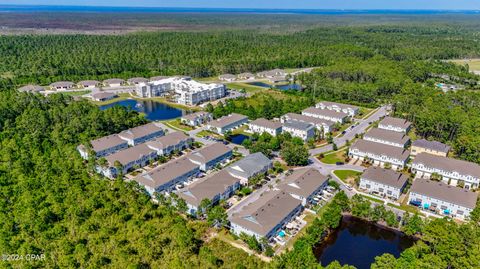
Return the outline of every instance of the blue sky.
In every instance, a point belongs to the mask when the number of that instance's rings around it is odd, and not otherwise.
[[[460,10],[480,10],[480,0],[327,0],[227,0],[137,0],[133,1],[129,0],[0,0],[0,4],[29,5],[64,5],[113,6],[164,7],[192,7],[215,8],[265,8],[288,9],[437,9]]]

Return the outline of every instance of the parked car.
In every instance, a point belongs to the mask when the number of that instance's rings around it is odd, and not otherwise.
[[[336,162],[336,165],[344,165],[344,162]]]

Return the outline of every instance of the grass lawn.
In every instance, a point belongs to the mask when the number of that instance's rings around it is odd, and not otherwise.
[[[356,177],[361,175],[362,173],[357,171],[349,170],[337,170],[333,171],[333,173],[344,182],[349,184],[348,179],[352,179]]]
[[[316,157],[320,160],[320,161],[326,164],[335,164],[338,162],[345,162],[346,149],[345,149],[343,150],[342,150],[326,154],[325,154],[323,158]]]
[[[248,127],[247,125],[244,125],[232,131],[232,134],[242,134],[250,137],[252,134],[244,131],[249,128]]]
[[[131,97],[129,93],[121,93],[117,95],[119,96],[119,97],[109,100],[103,102],[97,101],[91,101],[95,104],[99,106],[107,105],[110,104],[123,100],[127,99]]]
[[[451,62],[455,63],[456,64],[463,65],[468,64],[469,66],[469,70],[472,71],[480,71],[480,59],[462,59],[458,60],[452,60]]]
[[[220,139],[223,139],[223,136],[220,135],[207,130],[203,130],[196,134],[197,137],[201,137],[210,136]]]
[[[164,124],[173,129],[175,129],[181,131],[190,131],[196,129],[190,126],[186,125],[185,125],[181,123],[180,119],[173,119],[175,120],[165,121]]]
[[[249,93],[254,93],[267,90],[269,89],[263,87],[252,85],[246,83],[238,82],[234,82],[232,83],[228,83],[225,85],[229,88],[236,90],[245,89],[246,92]]]
[[[384,204],[384,201],[380,199],[374,198],[366,195],[360,194],[360,195],[366,199],[370,200],[376,203],[383,204]]]
[[[91,90],[86,90],[82,91],[78,91],[64,92],[58,92],[63,94],[65,95],[72,96],[81,96],[86,94],[91,93]]]
[[[396,205],[391,203],[387,203],[387,205],[398,209],[403,210],[405,211],[413,214],[418,213],[420,215],[422,215],[419,209],[413,206],[405,204],[402,204],[399,206]]]

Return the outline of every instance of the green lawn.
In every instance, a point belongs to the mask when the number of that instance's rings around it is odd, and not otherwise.
[[[345,162],[345,160],[346,148],[345,150],[341,150],[339,151],[326,154],[325,154],[323,158],[319,158],[317,157],[320,161],[326,164],[335,164],[338,162]]]
[[[81,96],[86,94],[91,93],[91,90],[86,90],[82,91],[78,91],[64,92],[58,92],[63,94],[65,95],[74,96]]]
[[[316,217],[315,215],[308,213],[306,213],[306,215],[304,219],[307,223],[294,237],[289,239],[285,247],[287,250],[292,248],[296,240],[297,240],[305,235],[307,230],[309,226],[311,226]]]
[[[333,173],[344,182],[347,182],[347,179],[350,178],[354,178],[361,175],[362,173],[357,171],[349,170],[337,170],[333,171]]]
[[[246,83],[236,82],[232,82],[234,83],[228,83],[225,85],[229,88],[236,90],[245,89],[246,92],[249,93],[256,93],[256,92],[268,90],[267,88],[262,87],[258,86],[250,85]]]
[[[244,131],[249,128],[248,127],[247,125],[246,125],[244,125],[232,131],[232,134],[243,134],[247,136],[251,136],[252,134]]]
[[[197,137],[201,137],[210,136],[220,139],[223,139],[223,136],[220,135],[207,130],[203,130],[196,134]]]
[[[181,131],[189,131],[194,130],[194,128],[190,126],[182,124],[180,120],[181,119],[173,119],[175,120],[165,121],[164,124],[173,129],[175,129]]]
[[[387,205],[398,209],[403,210],[410,213],[414,214],[417,213],[421,215],[422,215],[419,209],[413,206],[409,205],[403,204],[399,206],[396,205],[391,203],[387,203]]]
[[[456,64],[463,65],[469,64],[469,70],[472,71],[480,71],[480,59],[463,59],[459,60],[454,60],[450,61]]]
[[[384,204],[384,201],[380,199],[375,198],[368,196],[360,194],[361,196],[376,203]]]

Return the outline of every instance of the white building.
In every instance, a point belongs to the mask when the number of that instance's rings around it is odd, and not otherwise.
[[[315,127],[311,124],[303,122],[292,120],[290,120],[283,123],[282,132],[286,132],[291,134],[292,137],[298,137],[305,141],[306,141],[311,138],[314,138],[315,134]]]
[[[121,132],[117,135],[123,140],[127,141],[130,146],[134,146],[164,135],[164,131],[158,123],[153,122],[144,125],[138,126]]]
[[[323,109],[319,109],[314,107],[310,107],[302,111],[302,115],[318,118],[327,120],[340,123],[344,123],[349,116],[349,114],[342,112],[338,112],[334,110]]]
[[[136,85],[135,93],[140,97],[170,96],[175,99],[177,103],[187,105],[197,105],[203,102],[214,100],[224,97],[226,93],[225,85],[221,84],[206,84],[191,80],[192,79],[181,77],[173,77],[145,83],[140,83]]]
[[[358,159],[364,161],[372,160],[374,165],[383,167],[388,164],[395,170],[404,168],[408,160],[409,156],[409,151],[402,148],[387,145],[373,142],[365,140],[357,140],[350,148],[348,153],[351,158]]]
[[[315,107],[324,110],[322,109],[333,110],[339,112],[347,113],[350,117],[353,117],[359,113],[359,107],[351,105],[326,101],[322,101],[322,102],[317,103]]]
[[[258,175],[265,174],[267,173],[269,169],[273,167],[273,162],[261,153],[257,152],[249,155],[242,159],[230,165],[226,169],[231,175],[239,179],[242,185],[247,185],[250,179]]]
[[[392,131],[378,128],[371,128],[368,132],[364,134],[363,139],[365,140],[383,144],[402,148],[406,148],[410,142],[410,138],[405,133]]]
[[[408,133],[411,127],[411,123],[408,121],[404,119],[391,117],[388,116],[379,122],[378,128],[392,131],[399,132]]]
[[[158,138],[152,141],[146,142],[147,146],[152,149],[156,151],[159,156],[171,155],[175,151],[181,151],[190,147],[194,140],[183,132],[173,132]]]
[[[60,82],[55,82],[49,85],[49,88],[52,90],[68,90],[74,87],[75,84],[73,82],[67,81],[58,81]]]
[[[213,168],[218,164],[226,161],[232,157],[233,153],[232,149],[231,149],[222,143],[215,143],[210,145],[203,148],[197,150],[191,153],[186,156],[190,161],[199,166],[201,171],[205,171],[209,170]]]
[[[301,201],[302,205],[305,206],[313,201],[314,196],[322,192],[328,184],[328,177],[320,173],[317,169],[311,167],[307,167],[294,170],[291,175],[290,174],[278,188],[288,193],[293,197]]]
[[[281,117],[281,122],[284,123],[287,121],[298,121],[308,123],[313,125],[320,131],[324,130],[323,131],[324,135],[335,130],[334,129],[336,123],[335,122],[323,119],[307,116],[299,114],[292,113],[288,113]]]
[[[213,119],[212,114],[204,111],[200,111],[198,112],[192,113],[181,117],[181,122],[184,124],[195,127],[195,126],[199,126],[205,124]]]
[[[413,182],[410,192],[408,200],[411,205],[417,206],[424,210],[430,211],[440,215],[450,216],[454,218],[462,219],[467,219],[472,211],[476,206],[478,194],[471,191],[450,186],[442,182],[438,182],[425,179],[418,179]]]
[[[98,172],[109,178],[115,178],[119,173],[126,174],[130,170],[136,167],[142,167],[147,165],[149,161],[154,160],[157,156],[156,151],[150,148],[144,144],[140,144],[114,153],[105,157],[107,164],[103,166],[99,164],[96,168]],[[116,165],[117,161],[121,166],[122,171],[118,171]]]
[[[240,114],[232,113],[232,114],[222,117],[216,120],[210,121],[207,126],[209,130],[219,134],[223,134],[227,132],[227,131],[231,131],[240,126],[248,122],[248,117]]]
[[[105,87],[118,87],[123,86],[121,85],[125,83],[125,80],[116,78],[111,78],[113,79],[107,79],[102,82]]]
[[[119,96],[114,93],[104,92],[99,92],[91,95],[92,100],[95,101],[100,102],[104,102],[110,100],[111,100],[118,97]]]
[[[279,122],[270,121],[266,119],[262,118],[260,118],[253,121],[248,124],[249,127],[247,131],[254,133],[258,133],[261,134],[265,132],[273,136],[275,136],[281,133],[282,131],[282,124]]]
[[[224,81],[231,82],[236,80],[236,76],[232,74],[222,74],[224,75],[220,75],[219,78],[220,80]]]
[[[416,177],[423,178],[430,178],[434,173],[440,175],[443,182],[454,186],[461,184],[466,188],[478,188],[480,181],[480,165],[470,162],[429,154],[424,152],[417,155],[413,161],[411,167],[412,172],[416,173]]]
[[[85,146],[83,145],[78,146],[77,149],[82,157],[82,158],[87,159],[90,157],[90,153],[94,153],[94,157],[100,158],[124,149],[128,148],[128,142],[120,138],[117,134],[107,136],[103,137],[90,141],[90,145]]]
[[[77,83],[77,85],[79,88],[92,89],[98,87],[99,84],[100,86],[100,82],[95,80],[85,80]]]
[[[372,166],[365,171],[360,178],[360,189],[366,191],[366,192],[395,200],[399,199],[399,198],[402,193],[408,182],[408,177],[401,173],[396,172],[392,170]]]

